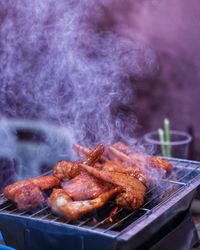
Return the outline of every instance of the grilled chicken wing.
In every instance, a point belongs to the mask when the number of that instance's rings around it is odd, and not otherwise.
[[[79,157],[84,158],[88,158],[93,150],[91,149],[78,144],[74,144],[73,147],[74,151],[76,152]],[[99,160],[108,160],[108,159],[104,150],[102,150],[100,155]]]
[[[153,156],[146,156],[136,153],[131,152],[130,148],[120,141],[108,147],[101,159],[105,162],[100,164],[98,163],[95,164],[95,167],[100,165],[102,169],[107,171],[114,172],[126,173],[130,175],[135,177],[147,186],[149,185],[153,185],[154,183],[150,176],[143,170],[152,167],[155,169],[163,169],[169,173],[172,169],[172,165],[167,161],[161,158]],[[86,156],[90,153],[90,149],[89,149],[75,143],[74,147],[77,153],[82,156],[84,155]]]
[[[139,167],[134,165],[135,166],[126,163],[124,162],[119,162],[115,160],[107,160],[103,165],[102,169],[106,171],[113,172],[115,172],[127,174],[136,178],[144,184],[147,185],[149,183],[150,183],[149,177],[143,173]]]
[[[54,165],[53,171],[53,175],[59,179],[61,180],[66,179],[71,179],[75,177],[80,174],[82,170],[80,166],[79,167],[79,162],[71,162],[63,160]]]
[[[101,180],[101,181],[88,173],[85,171],[82,172],[82,173],[69,181],[64,182],[62,185],[63,188],[66,193],[74,200],[86,200],[93,199],[97,197],[103,193],[111,189],[112,185],[110,185]]]
[[[62,185],[63,188],[66,193],[74,200],[84,200],[93,199],[97,197],[106,191],[108,191],[111,187],[111,185],[100,180],[89,174],[85,171],[84,172],[80,166],[79,167],[80,162],[73,162],[61,161],[54,166],[54,176],[62,180],[65,180]],[[97,161],[98,161],[101,156],[103,152],[104,148],[100,143],[96,148],[95,150],[91,150],[87,151],[87,157],[86,155],[87,160],[84,162],[87,162],[93,165]]]
[[[133,208],[135,209],[139,208],[143,204],[146,191],[147,190],[144,184],[136,178],[124,173],[112,172],[103,170],[99,170],[92,167],[88,166],[85,164],[80,164],[81,167],[97,178],[121,187],[123,190],[116,199],[118,205],[122,206],[129,209]]]
[[[172,165],[166,160],[162,158],[155,156],[145,156],[138,153],[132,153],[128,147],[129,146],[127,146],[121,142],[117,143],[108,147],[108,150],[110,154],[111,154],[113,158],[124,162],[130,162],[134,165],[139,165],[144,164],[147,166],[148,166],[159,169],[163,169],[167,172],[171,172],[172,168]]]
[[[111,160],[108,159],[108,155],[107,157],[105,154],[101,156],[101,160],[105,162],[101,164],[100,163],[96,163],[95,166],[97,168],[101,168],[108,171],[113,172],[115,172],[126,173],[136,177],[137,178],[145,184],[149,181],[147,181],[148,177],[143,174],[138,166],[134,165],[134,167],[131,166],[131,167],[127,165],[127,162],[122,162]],[[74,144],[74,146],[73,147],[79,156],[83,157],[84,155],[87,156],[91,151],[90,149],[82,146],[78,144]]]
[[[80,161],[71,162],[62,160],[54,165],[54,168],[53,175],[61,180],[66,179],[71,179],[77,176],[81,173],[82,169],[79,166]],[[85,163],[89,165],[94,165],[100,158],[104,150],[104,148],[102,144],[98,144],[96,148],[93,150],[89,150],[89,153],[87,150],[87,153]]]
[[[39,205],[45,201],[44,197],[41,191],[42,190],[47,190],[58,185],[60,182],[56,177],[50,176],[42,176],[44,177],[33,178],[29,178],[31,179],[24,180],[11,184],[6,187],[5,188],[3,192],[6,198],[13,201],[17,204],[18,209],[23,210],[33,208]]]
[[[90,200],[78,201],[73,201],[68,194],[67,195],[63,189],[54,189],[51,195],[48,200],[48,203],[54,213],[61,215],[70,220],[74,220],[96,209],[103,207],[106,202],[120,191],[120,188],[116,188],[102,194],[98,197],[94,199]]]

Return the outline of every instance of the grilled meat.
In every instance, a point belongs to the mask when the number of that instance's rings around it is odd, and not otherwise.
[[[108,147],[104,154],[101,158],[101,168],[107,171],[114,172],[125,173],[135,177],[140,181],[147,186],[154,185],[153,181],[147,173],[152,170],[149,169],[152,167],[157,170],[162,169],[168,172],[172,171],[172,165],[167,161],[159,157],[151,156],[147,156],[137,153],[131,152],[130,148],[123,143],[119,142]],[[74,147],[79,155],[85,155],[87,157],[91,150],[75,143]],[[96,163],[95,166],[99,167],[100,163]],[[148,172],[144,170],[149,170]]]
[[[90,151],[90,153],[86,155],[86,159],[87,158],[85,162],[85,163],[89,165],[93,165],[100,160],[101,157],[104,151],[104,146],[102,144],[98,144],[95,149]]]
[[[79,167],[80,162],[75,162],[59,161],[54,167],[54,176],[62,180],[69,180],[64,182],[63,181],[62,186],[65,192],[74,200],[84,200],[93,199],[97,197],[111,188],[111,185],[109,184],[99,180],[85,171],[84,172],[80,166]],[[101,144],[98,144],[95,150],[91,150],[87,151],[87,156],[85,157],[88,159],[84,162],[87,162],[92,165],[96,163],[102,155],[104,148]]]
[[[66,179],[71,179],[75,177],[80,174],[82,170],[79,166],[80,161],[71,162],[62,160],[54,165],[54,169],[53,174],[54,176],[61,180]],[[87,153],[85,163],[89,165],[94,165],[100,158],[104,150],[104,148],[102,144],[98,144],[96,148],[93,150],[89,150],[89,153],[86,148]]]
[[[117,188],[110,190],[102,194],[98,197],[94,199],[90,200],[78,201],[73,201],[68,194],[67,195],[63,189],[54,189],[51,195],[48,200],[48,204],[51,208],[53,212],[62,216],[63,216],[69,220],[74,220],[86,214],[91,212],[95,209],[98,209],[104,206],[105,203],[112,197],[117,194],[120,190],[120,188]]]
[[[53,175],[59,179],[61,180],[66,179],[71,179],[75,177],[80,174],[82,170],[80,166],[79,168],[79,162],[74,162],[66,161],[62,160],[54,165],[53,171]]]
[[[16,203],[19,210],[24,210],[36,207],[44,202],[44,197],[41,191],[36,185],[29,181],[27,181],[23,183],[23,184],[20,188],[16,188],[14,192],[12,190],[9,194],[9,191],[5,190],[4,193],[5,196],[9,199]]]
[[[116,200],[118,205],[122,206],[126,208],[131,209],[131,208],[136,209],[140,207],[143,204],[146,191],[147,190],[144,184],[136,178],[124,173],[112,172],[103,170],[99,170],[92,167],[88,166],[85,164],[80,164],[80,166],[94,176],[99,179],[113,184],[122,188],[122,192],[119,195]]]
[[[137,209],[143,205],[148,184],[151,183],[151,179],[148,175],[148,171],[144,173],[144,165],[146,169],[163,169],[168,172],[172,169],[171,164],[164,159],[152,156],[145,156],[137,153],[133,153],[125,144],[119,142],[110,146],[104,152],[104,147],[101,143],[93,150],[75,144],[74,147],[78,154],[82,156],[84,155],[85,161],[68,162],[63,160],[54,165],[54,176],[47,176],[29,179],[17,182],[8,186],[4,190],[4,195],[9,199],[15,202],[18,208],[22,210],[33,208],[44,202],[44,197],[41,191],[57,186],[62,181],[62,189],[54,189],[48,201],[48,203],[53,212],[60,214],[68,219],[72,220],[90,212],[95,209],[102,207],[110,198],[116,195],[116,203],[120,206],[129,209]]]
[[[23,210],[24,210],[36,207],[45,201],[44,197],[41,190],[47,190],[58,185],[60,182],[56,177],[50,176],[42,176],[44,177],[33,178],[16,182],[6,187],[3,192],[6,198],[10,199],[11,200],[17,204],[18,209]]]
[[[147,185],[150,181],[147,175],[144,174],[138,166],[133,166],[124,162],[119,162],[115,160],[107,160],[103,165],[103,170],[111,172],[115,172],[127,174],[136,178],[140,181],[145,185]]]
[[[130,162],[134,165],[144,165],[155,168],[164,170],[167,172],[171,172],[172,170],[172,165],[166,160],[162,158],[155,156],[147,156],[137,153],[132,153],[128,147],[129,146],[127,146],[121,142],[110,146],[108,148],[109,153],[111,154],[113,158],[119,161],[126,162]]]
[[[78,156],[84,159],[89,157],[92,151],[92,149],[88,148],[78,144],[74,144],[73,147],[74,151],[76,152]],[[107,160],[108,158],[106,156],[106,152],[105,154],[104,150],[101,151],[102,154],[100,154],[99,160]]]
[[[40,177],[28,179],[30,181],[34,184],[41,190],[47,190],[59,185],[60,184],[60,180],[57,178],[53,176],[44,176]]]
[[[97,197],[103,193],[111,189],[111,185],[102,181],[101,179],[101,181],[88,173],[85,171],[82,172],[82,173],[69,181],[64,182],[62,185],[63,188],[66,193],[74,200],[86,200],[93,199]]]

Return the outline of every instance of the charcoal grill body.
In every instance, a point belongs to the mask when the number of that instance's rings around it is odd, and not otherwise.
[[[12,205],[2,197],[0,201],[0,228],[7,244],[21,250],[42,250],[46,249],[51,250],[56,249],[61,250],[65,249],[70,250],[103,250],[109,250],[114,249],[119,250],[148,249],[156,250],[159,249],[190,250],[199,240],[189,212],[190,205],[200,185],[200,163],[185,160],[171,159],[172,164],[175,166],[174,170],[179,178],[168,177],[165,181],[170,183],[176,187],[171,193],[157,202],[155,202],[156,198],[145,202],[144,206],[140,210],[131,212],[127,215],[126,213],[121,217],[122,229],[118,220],[104,226],[106,219],[105,214],[101,220],[91,225],[93,218],[91,214],[86,218],[82,218],[77,222],[63,221],[57,217],[46,211],[46,207],[36,212],[20,212],[15,208],[13,211]],[[124,211],[119,211],[119,213],[124,213]]]
[[[105,234],[100,234],[99,232],[85,230],[82,228],[77,229],[77,228],[64,225],[54,224],[43,221],[39,221],[31,219],[29,220],[23,218],[19,218],[11,217],[8,220],[7,216],[1,216],[0,221],[2,232],[6,243],[20,250],[46,250],[44,249],[53,250],[64,250],[93,249],[101,250],[104,249],[113,249],[113,245],[115,244],[115,237],[109,236]]]

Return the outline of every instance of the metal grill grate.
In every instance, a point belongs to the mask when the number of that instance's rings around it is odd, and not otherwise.
[[[160,182],[163,184],[158,187],[154,187],[150,189],[147,193],[146,197],[145,202],[142,208],[132,211],[128,211],[124,209],[119,208],[116,214],[111,217],[112,210],[116,208],[116,204],[112,201],[108,202],[106,206],[102,209],[86,216],[76,221],[71,221],[61,218],[52,214],[50,210],[47,206],[40,208],[22,212],[18,211],[16,207],[2,195],[0,195],[0,213],[8,216],[23,217],[27,219],[31,219],[43,221],[70,226],[78,228],[83,228],[86,230],[95,230],[107,234],[118,235],[122,233],[126,230],[129,225],[134,226],[142,220],[144,220],[157,209],[161,207],[172,198],[184,190],[192,184],[196,179],[200,179],[200,164],[197,162],[175,159],[168,159],[173,164],[174,168],[173,172]],[[52,172],[47,172],[46,175],[51,173]]]

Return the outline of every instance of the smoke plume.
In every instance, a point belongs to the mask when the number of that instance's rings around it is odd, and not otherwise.
[[[138,39],[136,34],[128,38],[112,28],[109,22],[108,13],[112,14],[113,1],[77,0],[48,0],[44,1],[36,0],[31,1],[23,0],[8,0],[0,2],[0,81],[1,85],[0,94],[0,117],[15,117],[50,121],[71,128],[77,141],[90,144],[102,141],[106,144],[110,143],[117,139],[122,138],[127,141],[132,137],[136,120],[133,113],[134,97],[134,90],[133,85],[134,79],[140,79],[153,75],[157,70],[156,57],[154,51]]]

